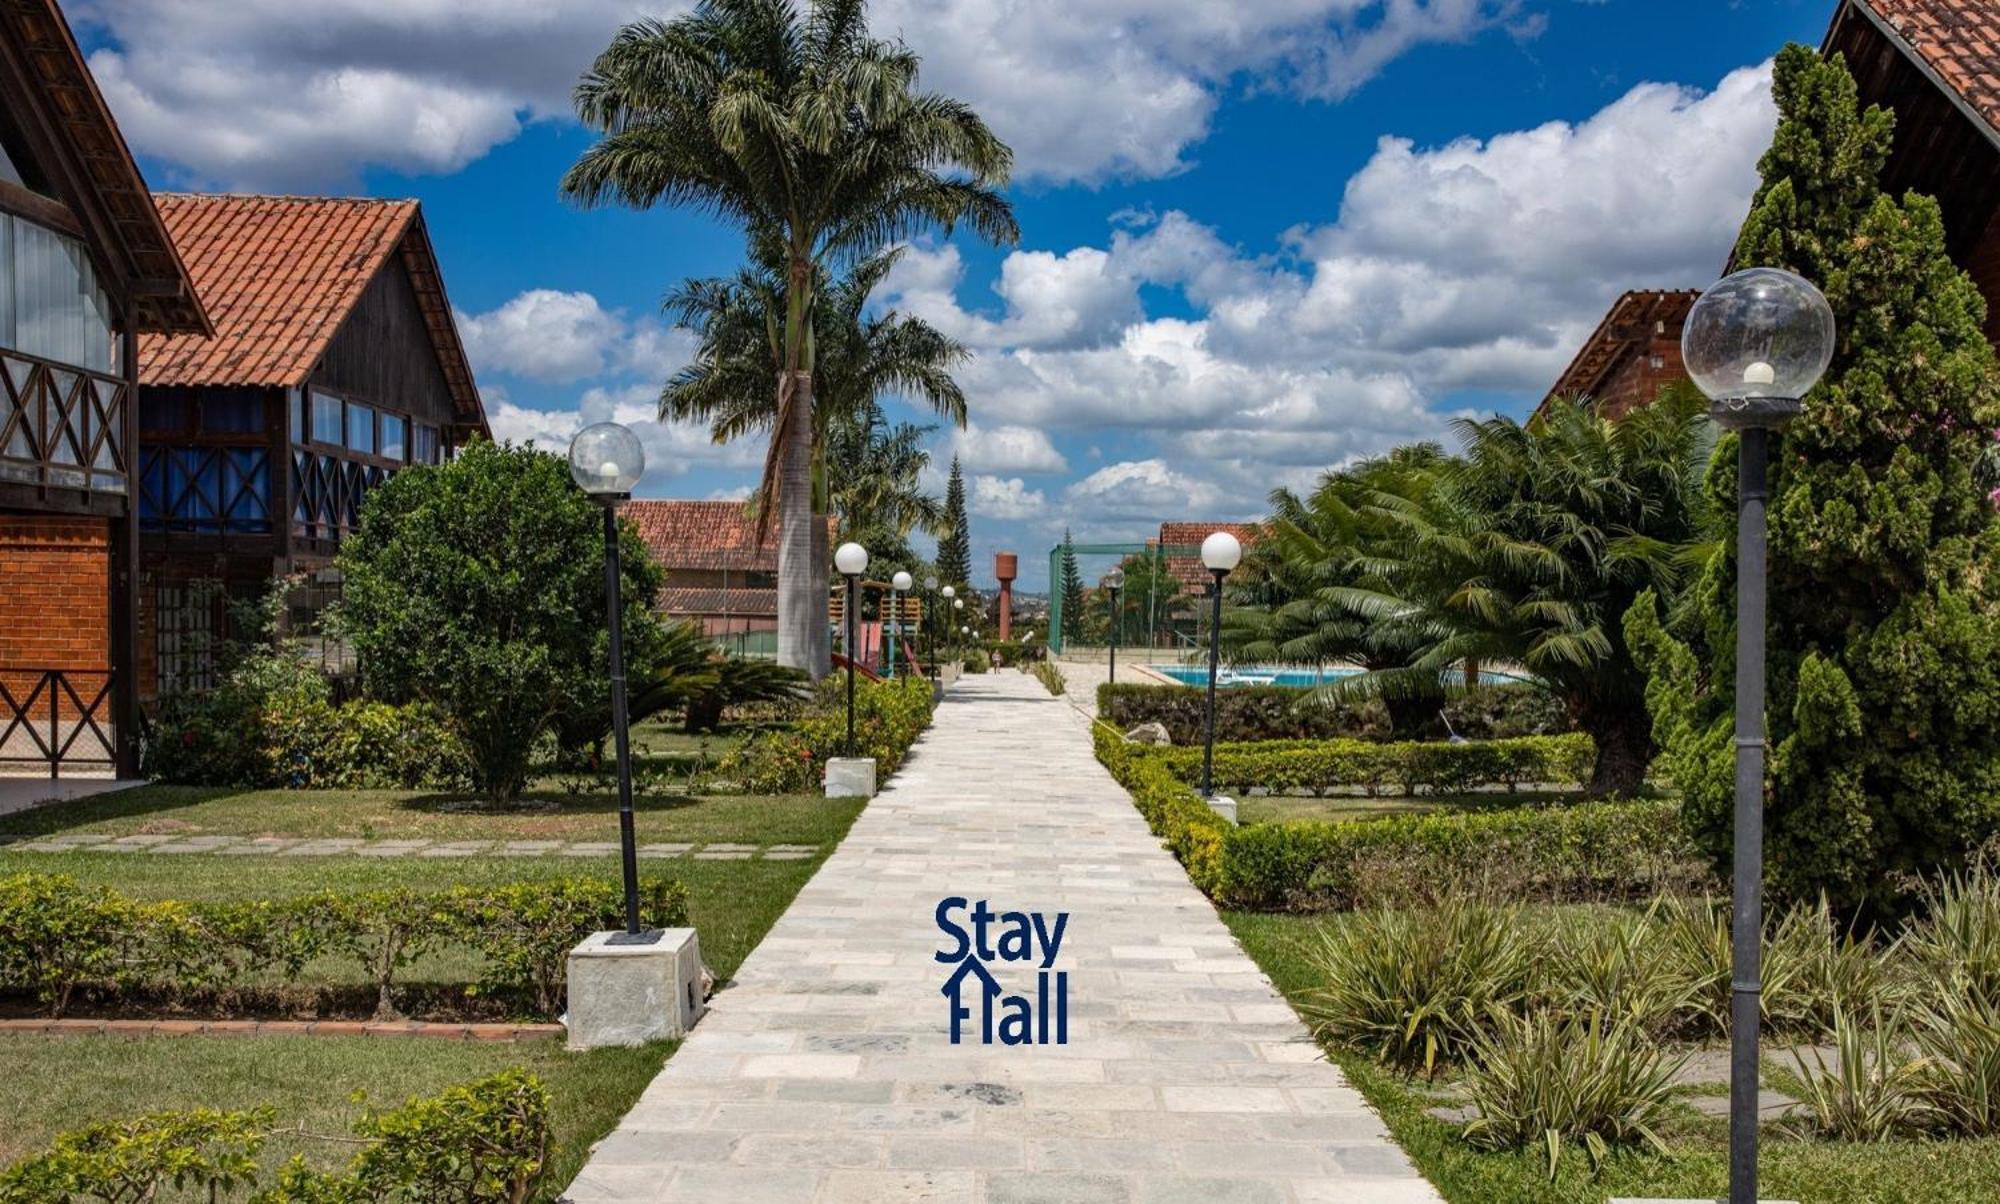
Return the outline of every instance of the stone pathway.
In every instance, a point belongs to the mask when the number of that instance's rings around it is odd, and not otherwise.
[[[690,1201],[866,1202],[908,1201],[1253,1204],[1436,1204],[1439,1200],[1233,937],[1091,754],[1086,721],[1028,676],[1006,673],[970,677],[956,687],[916,752],[800,894],[616,1131],[601,1143],[564,1198],[573,1204]],[[976,998],[966,1044],[950,1045],[937,907],[946,895],[989,900],[993,909],[1071,914],[1054,968],[1070,975],[1067,1045],[980,1046]],[[1006,991],[1032,990],[1032,974],[1007,963],[994,967]]]
[[[160,855],[195,854],[265,856],[362,856],[384,858],[544,857],[602,857],[618,855],[618,842],[573,842],[538,840],[494,841],[432,841],[417,839],[297,838],[154,834],[120,836],[68,833],[42,838],[0,836],[0,847],[10,852],[83,852]],[[821,851],[818,846],[792,844],[690,843],[642,843],[637,851],[641,859],[691,857],[698,860],[744,860],[793,861],[810,859]]]

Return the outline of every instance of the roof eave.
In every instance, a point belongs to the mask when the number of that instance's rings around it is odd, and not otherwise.
[[[1970,103],[1960,91],[1949,83],[1918,48],[1866,0],[1842,0],[1820,49],[1823,57],[1832,51],[1843,20],[1850,11],[1859,13],[1923,75],[1996,149],[2000,151],[2000,128]]]

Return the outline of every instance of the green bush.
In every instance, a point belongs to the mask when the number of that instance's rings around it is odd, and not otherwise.
[[[148,744],[147,773],[156,779],[177,784],[304,789],[452,789],[465,787],[472,778],[467,754],[441,713],[423,704],[399,706],[359,700],[337,705],[311,693],[275,693],[252,702],[226,689],[213,695],[178,698],[167,707]]]
[[[1051,695],[1060,696],[1066,692],[1067,684],[1062,672],[1054,663],[1044,660],[1039,660],[1032,663],[1031,672],[1045,687]]]
[[[1094,730],[1098,757],[1131,793],[1140,812],[1186,865],[1194,884],[1224,906],[1261,910],[1345,910],[1437,899],[1466,890],[1482,890],[1496,897],[1552,901],[1641,899],[1704,884],[1708,869],[1681,829],[1676,804],[1664,800],[1570,805],[1385,818],[1367,821],[1228,825],[1155,752],[1126,742],[1102,723]]]
[[[1419,732],[1392,732],[1386,710],[1378,703],[1318,703],[1304,689],[1276,686],[1231,687],[1217,692],[1216,737],[1219,742],[1352,739],[1443,738],[1450,732],[1474,740],[1561,734],[1573,729],[1558,699],[1538,686],[1484,686],[1440,702]],[[1206,692],[1202,687],[1106,683],[1098,687],[1098,714],[1123,732],[1148,721],[1162,723],[1176,745],[1199,745],[1204,739]]]
[[[1479,1113],[1465,1128],[1464,1137],[1475,1146],[1490,1149],[1538,1149],[1546,1152],[1550,1180],[1556,1178],[1565,1142],[1581,1146],[1593,1168],[1601,1166],[1613,1147],[1644,1146],[1664,1155],[1668,1150],[1656,1128],[1670,1107],[1674,1075],[1685,1059],[1669,1059],[1640,1026],[1593,1015],[1565,1017],[1540,1011],[1524,1018],[1503,1014],[1473,1041],[1467,1079],[1468,1098]]]
[[[424,953],[460,947],[483,958],[483,975],[467,992],[519,1000],[536,1015],[551,1016],[561,1008],[567,950],[589,933],[623,926],[622,886],[594,879],[555,879],[429,892],[401,889],[346,895],[324,892],[273,901],[206,903],[130,900],[106,888],[86,889],[64,876],[24,874],[0,879],[0,990],[30,993],[53,1015],[60,1016],[80,990],[184,995],[243,985],[262,972],[276,972],[295,983],[315,958],[342,958],[363,969],[376,989],[377,1015],[395,1015],[393,988],[399,972]],[[642,882],[642,915],[664,928],[687,923],[686,891],[678,881],[649,879]]]
[[[170,1187],[174,1193],[198,1192],[214,1200],[240,1186],[255,1183],[257,1157],[273,1118],[271,1111],[231,1112],[201,1110],[155,1113],[130,1120],[106,1122],[58,1136],[50,1150],[20,1160],[0,1174],[0,1204],[67,1204],[96,1201],[106,1204],[146,1204]]]
[[[1511,789],[1525,783],[1579,784],[1589,775],[1595,754],[1587,735],[1570,735],[1489,741],[1380,743],[1358,740],[1269,741],[1254,743],[1217,743],[1214,752],[1214,784],[1221,790],[1263,789],[1278,795],[1312,794],[1357,787],[1373,797],[1393,790],[1402,794],[1456,794],[1501,784]],[[1199,747],[1174,747],[1150,751],[1184,782],[1199,783],[1204,751]]]
[[[818,694],[788,729],[765,732],[723,758],[717,768],[718,775],[753,793],[777,794],[807,792],[822,784],[827,760],[847,755],[845,681],[839,674],[822,681]],[[936,700],[928,681],[902,675],[892,680],[855,682],[855,756],[874,758],[879,778],[885,779],[901,766],[912,744],[929,725]]]
[[[552,1140],[551,1101],[546,1087],[533,1075],[517,1067],[430,1097],[413,1098],[395,1110],[368,1113],[355,1126],[356,1136],[366,1143],[342,1175],[317,1174],[296,1160],[282,1170],[277,1186],[253,1198],[251,1204],[521,1204],[533,1199],[545,1171]]]

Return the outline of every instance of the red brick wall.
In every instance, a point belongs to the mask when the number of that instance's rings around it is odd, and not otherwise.
[[[109,669],[110,665],[109,622],[110,590],[110,523],[104,518],[0,512],[0,666],[19,668]]]

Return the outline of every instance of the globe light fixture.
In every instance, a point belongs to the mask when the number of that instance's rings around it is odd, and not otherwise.
[[[1217,682],[1219,674],[1219,634],[1224,579],[1241,563],[1242,547],[1237,537],[1226,531],[1217,531],[1206,537],[1201,546],[1201,560],[1213,577],[1213,603],[1210,639],[1205,724],[1205,746],[1201,792],[1204,798],[1213,798],[1213,755]]]
[[[595,498],[623,500],[629,497],[643,474],[645,463],[643,445],[630,429],[618,423],[606,422],[586,426],[573,437],[568,456],[571,477],[581,489]]]
[[[1763,916],[1763,823],[1764,819],[1768,458],[1770,435],[1800,413],[1801,403],[1829,367],[1836,345],[1835,316],[1819,289],[1798,275],[1771,268],[1754,268],[1727,276],[1698,298],[1684,325],[1682,345],[1685,368],[1711,402],[1711,415],[1719,425],[1738,432],[1738,497],[1735,740],[1731,1034],[1730,1203],[1753,1204],[1757,1201],[1759,1107],[1758,1086]]]
[[[1122,567],[1113,567],[1101,580],[1108,594],[1109,635],[1108,652],[1108,682],[1115,685],[1116,669],[1116,657],[1122,614],[1120,607],[1120,594],[1125,582],[1125,574]]]
[[[895,678],[897,649],[901,632],[902,618],[900,596],[912,589],[914,582],[910,572],[899,570],[891,577],[891,626],[886,648],[887,674],[891,679]]]
[[[940,616],[934,613],[931,595],[936,594],[939,586],[939,579],[934,572],[926,575],[924,582],[926,594],[922,618],[922,624],[925,641],[925,659],[927,663],[926,674],[934,678],[938,672],[935,660],[935,639]]]
[[[567,456],[572,477],[580,489],[602,505],[610,687],[618,789],[622,871],[626,929],[610,938],[610,944],[650,944],[659,940],[660,932],[641,927],[630,755],[629,724],[623,656],[620,544],[616,507],[629,497],[643,474],[645,463],[643,446],[631,430],[617,423],[599,423],[585,427],[573,437]]]
[[[846,757],[855,757],[855,667],[859,618],[858,591],[859,576],[866,570],[869,559],[866,549],[858,543],[846,542],[835,551],[835,567],[847,580],[847,593],[845,609],[846,711]]]

